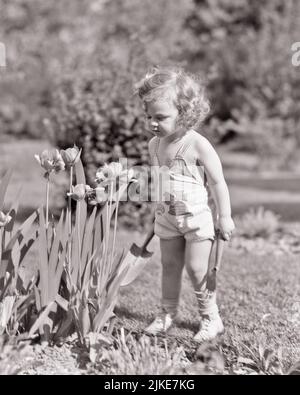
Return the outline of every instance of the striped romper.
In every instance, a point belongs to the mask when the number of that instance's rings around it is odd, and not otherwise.
[[[155,215],[155,223],[154,232],[160,238],[169,240],[183,237],[190,242],[200,241],[208,239],[213,240],[215,235],[213,217],[211,199],[208,192],[206,177],[204,171],[204,167],[197,165],[197,157],[191,161],[186,154],[192,143],[194,130],[189,130],[181,139],[179,147],[175,156],[170,162],[169,166],[161,166],[158,157],[158,150],[160,142],[160,137],[154,137],[154,149],[153,162],[155,170],[155,198],[156,202]]]

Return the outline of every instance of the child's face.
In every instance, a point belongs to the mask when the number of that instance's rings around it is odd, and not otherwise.
[[[177,125],[177,118],[179,113],[177,108],[171,100],[156,100],[147,103],[147,108],[146,112],[150,128],[152,132],[156,135],[160,137],[166,137],[176,132],[178,128]]]

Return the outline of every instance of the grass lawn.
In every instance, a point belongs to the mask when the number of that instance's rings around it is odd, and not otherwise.
[[[300,276],[299,255],[259,255],[254,252],[241,254],[228,244],[224,256],[222,268],[219,277],[219,293],[218,298],[220,310],[226,329],[225,334],[220,337],[217,346],[224,356],[227,367],[237,366],[238,357],[246,357],[259,360],[258,344],[275,351],[281,346],[284,369],[288,368],[292,363],[300,359],[299,329],[300,321]],[[41,170],[32,155],[50,147],[46,141],[13,141],[0,144],[0,175],[8,168],[13,167],[15,171],[9,190],[8,202],[12,201],[22,183],[24,188],[22,195],[21,208],[24,218],[28,215],[44,201],[45,185]],[[155,237],[148,248],[155,252],[143,274],[131,285],[121,290],[116,310],[119,328],[123,326],[138,335],[154,316],[158,309],[160,298],[160,263],[159,240]],[[282,219],[300,221],[299,199],[300,191],[295,186],[294,180],[282,182],[277,177],[267,182],[258,179],[257,173],[245,180],[243,176],[233,177],[228,174],[228,182],[235,214],[241,214],[251,206],[263,205],[267,207],[281,207]],[[197,307],[190,281],[184,274],[180,311],[176,325],[171,330],[166,338],[169,343],[175,342],[183,345],[187,355],[191,359],[195,358],[197,345],[191,340],[194,332],[198,330],[198,320]],[[118,235],[118,248],[128,248],[134,241],[141,245],[144,236],[139,233],[121,229]],[[27,267],[32,273],[37,263],[37,251],[33,249],[28,256]],[[58,188],[63,188],[65,180],[63,175],[55,180]],[[52,196],[52,206],[57,204],[55,192]]]
[[[272,350],[282,349],[282,360],[285,370],[300,357],[300,343],[299,339],[300,319],[300,285],[299,280],[300,274],[299,257],[292,257],[256,256],[255,253],[241,255],[236,253],[229,245],[224,255],[221,271],[219,275],[218,294],[219,307],[226,329],[225,334],[220,337],[217,347],[223,352],[227,367],[235,365],[238,357],[254,358],[244,346],[249,346],[255,356],[259,358],[258,348],[259,344]],[[159,241],[156,237],[149,246],[149,250],[153,250],[154,254],[144,272],[135,282],[121,290],[117,311],[119,319],[119,325],[138,333],[151,321],[157,311],[160,299],[160,262]],[[184,273],[180,310],[176,325],[170,331],[167,337],[167,341],[181,343],[190,357],[195,356],[197,345],[191,340],[194,332],[198,330],[198,319],[197,306],[190,281],[186,273]],[[131,234],[123,230],[120,235],[124,246],[129,246],[133,240],[141,241],[142,237],[136,233]]]

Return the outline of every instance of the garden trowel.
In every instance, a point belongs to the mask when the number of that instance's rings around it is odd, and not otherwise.
[[[125,270],[128,266],[128,269],[124,278],[121,283],[121,286],[125,286],[128,285],[135,280],[142,271],[153,254],[154,253],[147,250],[147,247],[154,235],[154,223],[150,229],[142,246],[140,248],[137,244],[133,243],[123,261],[122,260],[121,268]]]
[[[225,242],[226,241],[222,236],[220,232],[217,232],[216,239],[215,244],[216,242],[215,259],[214,266],[208,275],[207,282],[207,289],[212,292],[216,290],[217,282],[217,272],[219,271],[221,263],[224,248]]]

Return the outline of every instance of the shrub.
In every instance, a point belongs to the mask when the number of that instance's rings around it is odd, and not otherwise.
[[[105,66],[100,73],[95,74],[91,73],[77,78],[64,81],[54,95],[53,101],[52,118],[46,125],[53,141],[58,147],[65,148],[74,142],[82,148],[82,160],[86,173],[87,181],[90,185],[94,184],[96,169],[106,162],[117,161],[121,158],[127,158],[128,167],[149,163],[148,144],[149,136],[145,131],[144,116],[139,102],[133,95],[133,83],[128,74],[119,70]],[[120,216],[128,225],[140,226],[146,223],[151,208],[148,203],[137,204],[129,202],[120,206]],[[141,207],[140,217],[133,218],[130,213],[135,212]]]
[[[217,0],[213,2],[195,0],[193,10],[187,20],[187,24],[197,41],[204,45],[186,47],[187,56],[190,60],[192,69],[203,68],[208,77],[213,111],[211,115],[209,129],[215,133],[221,132],[220,137],[222,141],[238,136],[242,136],[244,143],[243,148],[247,148],[259,154],[266,165],[266,156],[272,160],[277,167],[285,166],[284,156],[286,157],[299,146],[299,70],[291,65],[291,44],[299,39],[299,25],[300,7],[298,2],[290,0],[283,4],[279,1],[257,2]],[[281,151],[279,161],[275,163],[278,151]]]
[[[236,220],[236,225],[238,234],[245,237],[249,238],[258,237],[268,238],[276,231],[280,229],[279,218],[281,218],[270,210],[266,210],[261,206],[256,209],[252,208],[241,217]]]

